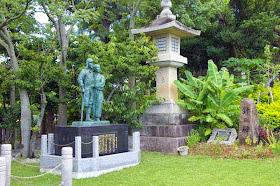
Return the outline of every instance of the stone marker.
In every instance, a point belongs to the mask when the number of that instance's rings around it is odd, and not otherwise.
[[[64,186],[72,186],[72,179],[73,161],[73,149],[70,147],[63,147],[62,150],[62,162],[61,179],[61,185]]]
[[[207,142],[208,143],[213,143],[217,141],[220,144],[233,145],[236,140],[237,136],[237,133],[235,129],[233,128],[224,129],[214,128],[212,132],[212,134]]]
[[[0,185],[4,185],[2,186],[6,185],[6,161],[5,157],[0,157]]]
[[[10,182],[11,168],[11,162],[12,158],[11,153],[12,148],[11,144],[2,144],[1,147],[1,157],[5,157],[6,163],[6,186],[10,186]]]
[[[41,138],[41,154],[43,155],[47,155],[47,150],[48,149],[47,145],[48,147],[47,142],[47,135],[42,135]]]
[[[241,101],[241,110],[239,128],[239,135],[238,137],[240,144],[246,144],[245,140],[248,135],[252,141],[252,144],[257,144],[259,140],[259,120],[258,113],[256,107],[256,106],[253,100],[249,99],[246,98]]]

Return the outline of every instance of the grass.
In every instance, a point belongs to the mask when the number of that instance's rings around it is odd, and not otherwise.
[[[157,153],[143,152],[141,159],[141,164],[138,166],[122,170],[122,171],[106,174],[96,178],[83,179],[79,180],[73,180],[73,186],[110,185],[190,185],[279,185],[280,181],[280,159],[250,160],[251,159],[233,160],[234,159],[221,160],[213,159],[208,156],[191,156],[182,157],[174,155],[164,155]],[[12,162],[12,175],[25,176],[39,175],[39,168],[34,168],[26,167],[15,162]],[[46,175],[46,176],[32,180],[23,180],[24,182],[35,185],[49,185],[60,181],[60,176]],[[11,185],[13,186],[24,185],[12,179]]]

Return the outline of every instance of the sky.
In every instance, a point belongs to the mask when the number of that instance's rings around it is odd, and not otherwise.
[[[39,8],[37,8],[38,13],[37,11],[35,14],[35,19],[42,24],[48,23],[49,22],[48,19],[47,15],[39,10]]]

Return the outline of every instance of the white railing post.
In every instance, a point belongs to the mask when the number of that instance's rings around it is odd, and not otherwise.
[[[54,134],[53,133],[49,133],[48,136],[48,154],[51,154],[49,155],[54,154]]]
[[[2,186],[6,185],[6,161],[5,157],[0,157],[0,184],[1,186],[4,185]]]
[[[1,145],[1,157],[5,157],[6,161],[6,186],[10,186],[10,182],[11,168],[11,158],[12,160],[11,152],[12,148],[11,144],[5,144]]]
[[[140,132],[134,132],[133,135],[133,151],[140,151]]]
[[[99,136],[93,136],[93,158],[98,158],[99,156]]]
[[[42,135],[41,138],[41,155],[44,155],[42,156],[47,155],[48,151],[47,153],[48,148],[47,145],[47,135]]]
[[[76,136],[75,139],[75,158],[77,159],[81,159],[82,158],[81,143],[81,136]]]
[[[73,151],[72,147],[63,147],[62,150],[62,162],[61,179],[61,185],[64,186],[72,186],[72,178],[73,160]]]

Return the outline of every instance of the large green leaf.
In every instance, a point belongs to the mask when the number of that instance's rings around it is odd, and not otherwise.
[[[240,108],[240,105],[230,105],[228,106],[223,110],[230,112],[233,112]]]
[[[223,98],[222,98],[221,102],[221,106],[224,107],[228,106],[228,105],[232,104],[232,102],[238,95],[239,94],[243,92],[252,88],[253,88],[252,84],[251,86],[246,86],[233,89],[227,92]]]
[[[198,84],[196,83],[195,79],[190,71],[186,70],[185,73],[186,76],[189,81],[189,85],[194,86],[192,87],[198,88]]]
[[[229,73],[227,68],[223,67],[220,71],[220,72],[222,79],[227,81],[227,80],[229,77]]]
[[[204,102],[193,99],[190,99],[189,101],[197,104],[202,105],[203,103]]]
[[[217,120],[214,118],[209,114],[206,116],[206,122],[211,123],[215,122]]]
[[[184,84],[177,80],[174,81],[175,84],[182,93],[189,97],[194,99],[196,98],[196,94],[193,90],[191,86]]]
[[[227,86],[231,86],[234,85],[234,75],[232,74],[229,79],[228,82]]]
[[[219,107],[219,105],[217,101],[212,95],[208,95],[207,98],[211,105],[208,104],[209,107]]]
[[[181,100],[178,100],[176,101],[177,105],[178,105],[183,108],[189,110],[194,110],[196,108],[195,105],[196,104],[190,104],[192,103],[185,102]]]
[[[226,128],[226,125],[222,123],[217,123],[216,122],[215,127],[223,129]]]
[[[217,110],[213,108],[208,108],[202,111],[204,113],[208,113],[215,112]]]
[[[230,126],[233,126],[232,120],[225,114],[217,114],[216,116],[220,119],[226,123]]]
[[[191,117],[187,120],[193,122],[196,121],[197,121],[201,118],[194,116]]]
[[[211,130],[210,128],[206,130],[204,135],[207,136],[211,134],[212,132],[212,128]]]
[[[219,88],[222,86],[222,81],[219,71],[218,73],[218,69],[217,67],[212,60],[209,60],[208,63],[208,71],[209,77],[212,81],[215,86]]]
[[[207,92],[208,88],[208,83],[209,83],[208,79],[207,79],[203,86],[202,90],[199,92],[197,100],[199,101],[203,101],[202,100],[204,96]]]
[[[223,82],[223,86],[229,87],[227,86],[231,85],[229,83],[230,79],[228,70],[226,68],[222,68],[221,70],[221,74]]]

